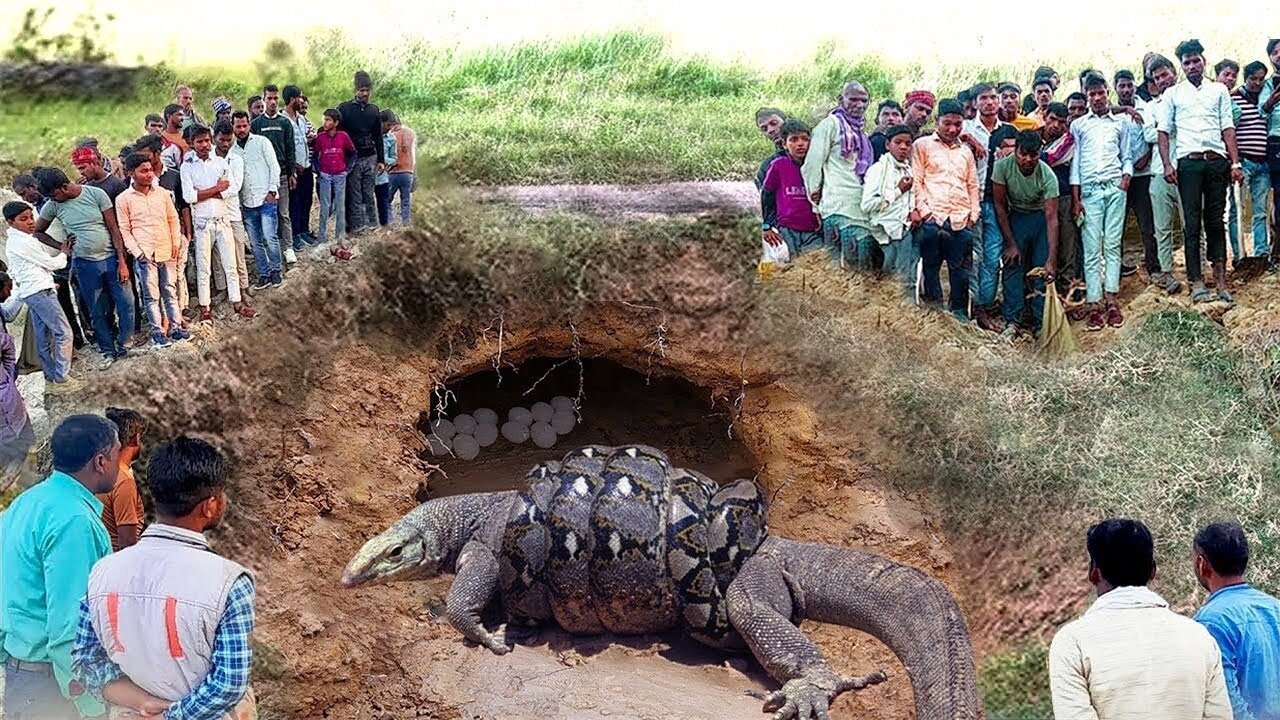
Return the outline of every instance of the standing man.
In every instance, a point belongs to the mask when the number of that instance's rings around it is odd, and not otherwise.
[[[1236,720],[1275,720],[1280,717],[1280,600],[1250,586],[1245,579],[1249,558],[1249,545],[1243,528],[1237,521],[1211,524],[1196,534],[1194,542],[1193,570],[1198,582],[1210,595],[1195,616],[1195,620],[1205,626],[1220,647],[1226,690]]]
[[[901,105],[893,100],[886,100],[881,102],[877,108],[876,125],[869,137],[872,144],[875,161],[879,160],[887,150],[887,138],[885,133],[889,129],[903,124],[903,110]]]
[[[228,221],[234,241],[235,270],[238,280],[243,304],[248,305],[250,281],[248,276],[245,250],[252,250],[252,246],[245,228],[240,198],[245,176],[244,162],[241,156],[231,150],[236,141],[230,120],[217,123],[213,128],[214,152],[228,163],[228,187],[223,193]],[[214,280],[215,286],[220,292],[226,290],[226,277],[225,272],[221,278],[215,275]]]
[[[1240,114],[1236,124],[1236,137],[1240,160],[1251,199],[1252,254],[1257,257],[1267,257],[1270,252],[1270,240],[1268,236],[1268,195],[1272,188],[1267,162],[1267,121],[1261,113],[1260,95],[1267,78],[1266,66],[1261,62],[1253,61],[1244,68],[1244,83],[1230,96]],[[1229,229],[1233,237],[1238,237],[1238,214],[1234,193],[1229,193],[1231,208]],[[1238,243],[1243,254],[1243,243]]]
[[[1052,169],[1039,158],[1043,140],[1036,130],[1024,130],[1017,134],[1015,154],[998,160],[993,167],[994,203],[1003,242],[1003,317],[1008,335],[1016,334],[1020,327],[1025,327],[1024,313],[1027,293],[1031,294],[1029,325],[1033,333],[1038,335],[1042,324],[1045,281],[1053,282],[1058,241],[1058,180]],[[1036,267],[1043,267],[1046,276],[1044,280],[1033,280],[1030,288],[1026,288],[1026,271]]]
[[[912,130],[913,138],[918,138],[924,134],[924,129],[936,104],[935,94],[927,90],[915,90],[908,93],[905,97],[903,105],[904,109],[904,115],[903,122]]]
[[[54,219],[59,220],[68,234],[75,236],[71,266],[79,287],[91,312],[93,326],[100,350],[109,361],[121,360],[128,355],[127,345],[134,329],[134,301],[129,287],[130,277],[124,245],[117,223],[113,205],[106,193],[95,187],[70,183],[63,172],[55,168],[42,168],[38,179],[41,193],[51,199],[41,211],[34,236],[50,248],[61,249],[62,245],[46,233]],[[117,332],[113,334],[110,321],[107,316],[102,293],[109,293],[116,309]]]
[[[180,105],[170,103],[164,110],[165,129],[160,135],[162,142],[162,157],[164,158],[166,167],[176,170],[189,148],[183,131],[185,126],[185,114]]]
[[[851,81],[844,86],[836,108],[813,129],[810,145],[801,169],[804,184],[821,218],[824,241],[833,260],[838,266],[864,266],[874,271],[873,259],[875,242],[870,231],[870,222],[861,205],[863,179],[872,162],[874,153],[869,139],[863,131],[864,117],[869,101],[869,96],[862,83]]]
[[[1105,79],[1093,73],[1084,80],[1091,113],[1071,124],[1074,146],[1071,174],[1073,213],[1078,218],[1083,217],[1082,233],[1087,302],[1091,305],[1085,329],[1096,332],[1108,325],[1116,329],[1124,324],[1118,302],[1121,268],[1121,251],[1125,214],[1125,196],[1133,173],[1132,142],[1133,124],[1126,116],[1111,114]],[[1104,275],[1105,279],[1106,303],[1103,307]]]
[[[253,290],[260,290],[270,287],[281,287],[283,283],[282,259],[277,231],[278,223],[277,205],[281,171],[277,156],[269,140],[260,135],[251,134],[248,112],[238,111],[232,114],[235,140],[230,151],[240,156],[244,166],[244,179],[240,192],[240,201],[244,223],[251,241],[259,278]]]
[[[1071,195],[1071,162],[1074,156],[1074,141],[1069,129],[1070,124],[1069,113],[1065,104],[1055,102],[1050,104],[1045,113],[1045,126],[1040,130],[1043,143],[1041,160],[1053,170],[1059,186],[1058,215],[1058,247],[1054,265],[1058,287],[1064,290],[1081,275],[1077,267],[1080,257],[1078,228],[1068,199]]]
[[[919,139],[912,145],[911,157],[912,187],[914,191],[914,207],[909,218],[912,225],[921,224],[923,230],[920,249],[923,265],[923,299],[936,305],[942,301],[940,271],[943,260],[947,262],[950,287],[950,312],[962,322],[968,322],[969,275],[965,256],[973,241],[973,229],[980,217],[980,188],[977,177],[977,166],[972,151],[959,139],[963,121],[963,108],[958,101],[947,99],[940,104],[937,131]]]
[[[80,605],[74,655],[74,670],[91,695],[146,714],[175,718],[254,718],[258,714],[250,683],[255,592],[251,571],[215,553],[203,533],[219,525],[227,509],[226,485],[231,470],[225,456],[203,440],[181,437],[156,449],[148,464],[147,480],[156,509],[157,522],[146,529],[137,544],[101,561],[89,576],[87,597]],[[154,619],[157,608],[168,618],[168,624]]]
[[[198,126],[191,133],[194,150],[183,163],[181,174],[184,198],[192,205],[195,228],[195,259],[200,323],[212,323],[211,300],[211,287],[212,257],[215,249],[221,261],[220,267],[226,283],[228,298],[237,314],[251,320],[257,313],[243,304],[236,265],[236,253],[243,255],[243,246],[236,243],[227,215],[224,195],[231,187],[230,167],[226,160],[212,152],[213,144],[212,133],[208,127]]]
[[[175,287],[178,304],[184,318],[189,319],[195,316],[189,308],[189,286],[187,280],[187,264],[194,235],[194,225],[190,206],[183,196],[180,171],[175,167],[171,168],[163,163],[161,154],[158,149],[159,143],[157,138],[142,137],[135,144],[136,151],[150,159],[156,185],[168,191],[168,195],[178,214],[181,233],[176,273],[172,278]],[[153,332],[158,328],[152,328]]]
[[[6,659],[4,705],[4,717],[25,720],[73,720],[106,717],[106,708],[72,677],[72,653],[81,598],[85,595],[92,566],[111,552],[111,544],[100,518],[103,507],[94,494],[110,491],[118,474],[120,445],[114,425],[98,415],[72,415],[53,431],[51,442],[54,472],[46,479],[18,496],[0,518],[0,650]]]
[[[290,208],[289,215],[292,225],[292,247],[294,251],[302,250],[303,244],[316,244],[309,230],[310,217],[315,191],[315,184],[310,147],[315,135],[314,128],[301,111],[304,101],[301,89],[295,85],[286,85],[283,90],[285,105],[284,115],[291,124],[294,146],[295,186],[290,195]]]
[[[183,130],[192,125],[206,125],[208,124],[198,113],[195,108],[194,101],[194,94],[192,89],[186,84],[177,86],[175,96],[175,103],[183,109],[184,117],[182,128]]]
[[[1131,212],[1137,221],[1139,232],[1139,246],[1134,248],[1132,241],[1122,243],[1121,275],[1125,277],[1136,274],[1139,254],[1149,278],[1160,272],[1155,250],[1154,225],[1150,188],[1151,180],[1151,163],[1153,148],[1147,144],[1140,131],[1130,134],[1133,144],[1134,171],[1126,195],[1126,215]],[[1116,91],[1119,107],[1132,108],[1141,113],[1136,94],[1137,88],[1134,75],[1130,70],[1120,70],[1115,75]]]
[[[171,339],[186,340],[191,337],[184,331],[174,284],[177,277],[177,265],[185,239],[181,234],[179,219],[169,191],[156,185],[153,161],[141,152],[126,158],[126,169],[134,179],[131,188],[121,195],[119,210],[122,233],[126,246],[135,259],[135,267],[142,286],[143,304],[148,315],[153,343],[158,347],[168,347]],[[164,331],[166,318],[168,333]]]
[[[1114,81],[1118,105],[1124,107],[1136,107],[1136,102],[1135,98],[1137,89],[1134,75],[1132,71],[1125,69],[1121,69],[1115,73],[1113,81]]]
[[[80,147],[73,151],[71,155],[72,164],[81,175],[81,182],[103,190],[113,202],[127,187],[127,183],[105,169],[104,159],[95,145]]]
[[[1073,92],[1068,96],[1067,105],[1069,115],[1069,119],[1073,122],[1085,116],[1088,112],[1088,102],[1086,96],[1080,92]]]
[[[1226,237],[1225,226],[1226,196],[1230,183],[1243,180],[1243,172],[1237,151],[1232,105],[1226,86],[1204,77],[1205,62],[1201,43],[1193,38],[1179,44],[1176,50],[1187,79],[1169,90],[1163,110],[1164,121],[1159,132],[1159,149],[1165,169],[1166,180],[1178,186],[1185,218],[1183,238],[1188,280],[1192,285],[1192,302],[1209,302],[1215,297],[1204,285],[1200,243],[1202,224],[1205,229],[1208,258],[1212,264],[1218,301],[1234,302],[1226,287]],[[1178,138],[1176,155],[1170,150],[1169,135],[1176,132]]]
[[[757,172],[755,181],[758,192],[761,188],[768,169],[775,159],[788,155],[781,138],[781,128],[787,117],[781,110],[769,107],[762,107],[756,111],[755,120],[758,130],[775,146],[775,152],[762,162]]]
[[[290,195],[296,184],[297,161],[295,157],[296,149],[293,131],[293,123],[279,111],[280,90],[274,85],[266,85],[263,89],[264,113],[251,122],[252,132],[269,140],[275,154],[280,176],[278,180],[277,227],[278,242],[283,250],[285,262],[292,264],[297,261],[293,245],[292,222],[290,214]]]
[[[1164,161],[1159,151],[1159,137],[1165,117],[1164,106],[1169,90],[1177,81],[1177,73],[1174,64],[1167,58],[1158,54],[1149,54],[1145,72],[1152,78],[1154,96],[1140,110],[1144,119],[1143,132],[1144,140],[1152,154],[1150,192],[1152,208],[1155,250],[1159,272],[1150,277],[1150,281],[1170,294],[1181,292],[1182,285],[1173,274],[1175,252],[1177,245],[1173,229],[1173,218],[1182,216],[1181,201],[1176,183],[1170,182],[1165,171]],[[1171,154],[1177,146],[1176,133],[1166,129]]]
[[[1273,195],[1273,204],[1272,213],[1276,223],[1280,223],[1280,38],[1269,39],[1266,45],[1266,52],[1273,69],[1273,75],[1266,80],[1260,93],[1261,113],[1267,120],[1268,126],[1267,151],[1268,165],[1272,187],[1277,190]],[[1271,253],[1272,267],[1276,267],[1278,251],[1274,247]],[[1280,237],[1279,232],[1273,241]]]
[[[1028,116],[1043,126],[1047,119],[1048,106],[1053,103],[1054,90],[1052,78],[1045,76],[1037,76],[1033,82],[1032,93],[1035,106]]]
[[[375,229],[379,226],[375,190],[376,175],[385,170],[385,165],[380,108],[369,102],[372,83],[369,74],[359,70],[354,76],[355,94],[354,98],[339,105],[338,110],[342,117],[342,128],[351,138],[357,149],[357,159],[349,174],[347,188],[347,208],[348,234],[356,233],[368,229]]]
[[[402,124],[396,113],[389,111],[384,111],[390,122],[388,130],[395,142],[395,161],[388,170],[389,180],[388,203],[389,213],[391,203],[398,195],[399,201],[399,217],[401,225],[408,226],[410,217],[411,198],[416,178],[416,132]]]
[[[999,117],[1000,99],[994,86],[984,82],[974,86],[970,91],[974,99],[978,114],[975,120],[965,120],[961,140],[971,141],[976,163],[977,177],[980,189],[980,219],[974,230],[973,256],[971,280],[974,299],[974,312],[980,328],[997,333],[1004,329],[997,324],[994,307],[998,288],[999,262],[1002,246],[989,179],[990,169],[994,160],[991,147],[993,135],[1005,124]]]
[[[1137,520],[1109,519],[1088,529],[1087,548],[1090,560],[1087,578],[1098,598],[1083,616],[1061,627],[1051,642],[1048,667],[1055,720],[1232,720],[1219,651],[1210,634],[1194,621],[1170,611],[1167,601],[1147,587],[1156,572],[1153,539],[1147,527]]]

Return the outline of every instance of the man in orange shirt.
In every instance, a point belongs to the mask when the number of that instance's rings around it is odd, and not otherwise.
[[[145,429],[145,420],[134,410],[108,407],[105,412],[106,417],[117,426],[121,446],[118,477],[110,492],[96,495],[103,505],[102,519],[110,538],[113,552],[136,544],[141,533],[144,517],[144,509],[132,468],[132,462],[139,456],[142,436]]]
[[[950,311],[963,322],[968,322],[969,280],[965,259],[971,248],[974,237],[973,229],[980,216],[980,200],[976,161],[968,146],[959,140],[963,121],[963,105],[954,99],[946,99],[939,104],[936,133],[919,138],[913,145],[910,163],[915,193],[914,206],[909,218],[911,223],[923,227],[920,252],[923,263],[923,298],[926,303],[940,304],[942,300],[940,271],[943,260],[947,262],[950,287]]]
[[[396,145],[396,161],[388,170],[389,181],[388,200],[388,209],[398,192],[400,203],[400,223],[406,227],[409,223],[411,194],[415,184],[416,154],[416,133],[401,123],[397,115],[388,109],[383,112],[384,124],[384,132],[394,136]]]

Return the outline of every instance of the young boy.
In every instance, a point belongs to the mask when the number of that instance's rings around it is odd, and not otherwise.
[[[116,425],[121,445],[118,476],[114,485],[110,491],[96,496],[103,504],[102,520],[110,537],[113,552],[137,544],[144,520],[144,509],[133,472],[132,465],[139,455],[142,436],[145,430],[145,422],[141,415],[134,410],[109,407],[105,410],[105,416]]]
[[[126,167],[133,181],[133,185],[120,196],[117,211],[121,233],[129,253],[133,256],[152,331],[152,341],[158,347],[167,347],[171,340],[187,340],[191,336],[181,327],[182,320],[174,286],[180,254],[180,245],[185,242],[180,230],[178,216],[170,191],[156,185],[152,158],[141,153],[135,153],[126,159]],[[162,330],[161,301],[168,321],[168,335]]]
[[[384,150],[385,166],[389,170],[384,170],[376,175],[375,184],[375,193],[378,217],[380,226],[389,226],[390,216],[390,180],[389,169],[396,164],[398,160],[396,138],[390,132],[395,116],[390,110],[380,111],[380,118],[382,130],[382,139]]]
[[[236,247],[227,216],[225,193],[230,187],[230,168],[225,159],[212,153],[213,140],[211,130],[203,125],[191,126],[189,134],[194,152],[188,154],[181,167],[182,192],[185,200],[191,205],[195,230],[195,259],[200,323],[212,323],[210,279],[213,248],[217,248],[227,288],[228,298],[232,303],[235,312],[246,319],[252,319],[256,312],[243,304],[236,267],[236,252],[243,253],[241,248]]]
[[[339,111],[331,108],[324,111],[324,118],[322,130],[315,139],[316,164],[319,174],[319,243],[326,243],[329,218],[334,218],[336,240],[340,245],[346,236],[346,204],[345,189],[349,164],[355,160],[357,151],[351,138],[345,131],[338,129],[341,119]]]
[[[763,240],[775,247],[785,242],[791,258],[822,245],[821,222],[814,211],[805,188],[801,170],[810,145],[810,130],[803,122],[793,119],[783,122],[780,132],[787,155],[776,158],[767,170],[761,192]]]
[[[203,440],[182,437],[158,448],[151,456],[146,475],[157,517],[134,546],[105,557],[94,566],[89,578],[87,595],[80,605],[79,620],[72,652],[73,675],[92,696],[150,717],[257,718],[257,712],[250,680],[252,653],[250,641],[254,623],[254,583],[251,571],[213,552],[204,533],[220,524],[227,508],[226,484],[231,470],[225,456]]]
[[[7,257],[10,273],[16,285],[16,292],[26,305],[31,315],[37,350],[47,383],[47,391],[53,394],[72,392],[83,387],[83,381],[69,376],[74,348],[72,329],[57,297],[54,271],[67,267],[72,242],[63,240],[61,252],[53,253],[33,235],[36,225],[33,208],[22,200],[5,203],[3,214],[9,226],[7,234]]]
[[[911,284],[915,283],[917,254],[910,251],[911,239],[910,234],[911,224],[908,219],[913,203],[913,182],[908,161],[912,145],[911,130],[904,123],[887,128],[884,132],[887,152],[877,160],[867,172],[861,206],[870,218],[872,235],[881,247],[884,255],[883,272],[890,273]]]

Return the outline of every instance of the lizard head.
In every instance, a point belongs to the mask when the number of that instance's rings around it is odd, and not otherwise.
[[[424,579],[436,576],[440,571],[443,558],[443,553],[439,539],[434,531],[421,527],[411,515],[397,522],[385,531],[367,541],[349,562],[343,572],[342,585],[349,588],[367,584],[406,580]]]

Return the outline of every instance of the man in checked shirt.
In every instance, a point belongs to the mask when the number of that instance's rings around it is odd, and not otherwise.
[[[254,586],[251,571],[214,553],[203,533],[219,524],[228,506],[225,490],[230,471],[226,456],[204,441],[183,437],[157,448],[150,459],[147,476],[158,520],[142,534],[137,544],[98,561],[90,575],[87,596],[81,605],[79,626],[72,656],[74,674],[91,694],[123,710],[168,720],[250,720],[257,717],[254,695],[249,685],[252,656],[250,640],[254,622]]]

